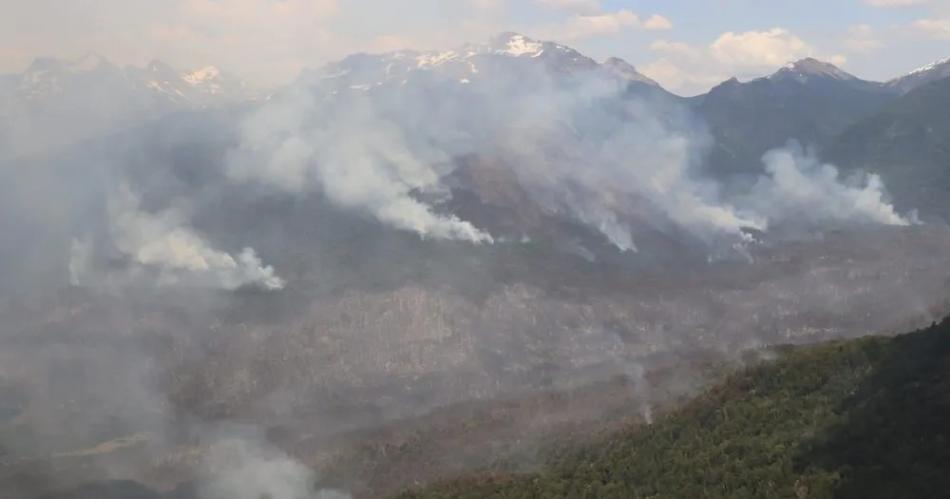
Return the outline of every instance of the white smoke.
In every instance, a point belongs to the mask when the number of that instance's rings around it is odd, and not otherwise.
[[[406,134],[413,134],[377,114],[368,102],[355,99],[346,106],[335,106],[298,91],[265,106],[242,124],[242,146],[230,155],[228,173],[235,180],[257,180],[287,192],[298,193],[319,189],[332,201],[343,207],[360,210],[395,228],[414,232],[424,237],[470,241],[475,243],[492,242],[491,236],[455,216],[436,214],[431,206],[414,197],[414,193],[443,194],[446,190],[434,165],[447,162],[450,158],[436,147],[410,147]]]
[[[915,214],[903,216],[888,201],[885,187],[877,175],[856,174],[844,179],[833,165],[824,164],[794,142],[764,155],[765,172],[745,194],[727,198],[722,195],[722,184],[701,171],[711,139],[703,128],[693,123],[687,112],[644,98],[620,98],[623,90],[601,79],[594,78],[563,91],[555,87],[532,89],[532,97],[515,102],[503,133],[504,153],[513,156],[512,167],[520,182],[539,204],[568,214],[595,229],[621,250],[636,250],[633,231],[638,227],[675,227],[703,240],[739,241],[738,251],[749,237],[743,229],[765,230],[773,224],[819,225],[838,222],[907,225],[916,221]],[[612,103],[608,111],[597,110],[598,101]]]
[[[68,264],[68,268],[70,285],[75,286],[81,285],[89,271],[91,265],[92,255],[92,243],[87,239],[80,239],[74,238],[71,243],[70,250],[70,256]]]
[[[157,272],[160,284],[178,284],[207,285],[232,290],[245,285],[256,285],[268,290],[283,289],[284,283],[271,266],[264,266],[252,248],[246,248],[236,256],[214,249],[200,236],[188,227],[180,210],[168,209],[159,213],[150,213],[140,209],[138,197],[123,185],[109,203],[110,231],[115,248],[133,262],[135,270],[145,271],[152,270]],[[78,243],[73,245],[73,253],[70,258],[72,278],[78,280],[79,262],[88,261],[88,247]],[[77,272],[73,272],[72,265],[76,261]]]
[[[852,222],[891,225],[908,225],[917,221],[915,215],[903,216],[897,213],[894,207],[886,201],[886,190],[878,175],[856,174],[849,178],[842,179],[837,168],[833,165],[821,163],[813,154],[794,142],[783,148],[769,151],[763,158],[767,175],[761,176],[745,198],[744,203],[748,208],[776,223],[813,224],[832,222]]]
[[[204,473],[206,477],[201,486],[200,491],[202,499],[349,499],[349,494],[333,490],[319,490],[315,488],[316,476],[313,471],[275,448],[240,438],[232,438],[220,441],[212,445],[205,461]]]
[[[719,185],[703,176],[698,172],[709,138],[679,109],[662,109],[661,105],[644,98],[623,97],[623,84],[594,77],[581,86],[562,90],[554,87],[535,92],[529,99],[516,104],[504,134],[506,152],[514,156],[513,167],[520,181],[539,203],[551,209],[564,211],[600,232],[620,250],[636,250],[631,227],[641,225],[656,227],[675,226],[706,240],[724,235],[742,237],[742,227],[762,227],[762,220],[742,214],[719,198]],[[604,101],[611,104],[609,109],[598,109]]]
[[[227,167],[230,178],[241,181],[255,180],[298,195],[317,190],[341,207],[363,211],[391,227],[438,239],[492,242],[492,236],[451,214],[438,213],[425,199],[448,195],[442,179],[458,167],[460,156],[475,155],[505,164],[531,200],[549,212],[573,218],[595,230],[622,251],[637,251],[637,231],[684,234],[707,243],[722,242],[728,247],[747,240],[746,228],[765,230],[772,222],[783,222],[797,216],[812,224],[839,221],[909,224],[886,200],[880,179],[872,175],[857,183],[840,179],[836,169],[792,148],[766,154],[766,174],[744,195],[725,198],[721,183],[701,171],[713,139],[687,108],[661,96],[630,93],[627,81],[598,70],[577,70],[569,75],[541,63],[514,69],[502,60],[478,60],[484,68],[461,84],[449,70],[417,68],[420,78],[397,81],[382,73],[375,85],[333,86],[323,81],[301,85],[267,103],[242,124],[241,146],[231,151]],[[345,71],[323,78],[335,81],[346,76]]]

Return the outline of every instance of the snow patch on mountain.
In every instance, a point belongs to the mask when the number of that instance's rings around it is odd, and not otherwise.
[[[943,65],[950,63],[950,58],[946,58],[936,61],[932,62],[926,65],[916,69],[907,74],[906,76],[914,75],[931,71]]]
[[[495,53],[517,57],[528,55],[532,57],[538,57],[544,52],[544,44],[527,38],[525,36],[517,34],[511,34],[505,37],[508,39],[504,42],[504,48],[496,49]]]
[[[905,75],[888,81],[885,85],[889,88],[899,93],[904,94],[931,82],[950,77],[950,58],[946,58],[931,63],[916,69]]]
[[[524,64],[526,68],[535,63],[567,73],[579,70],[602,70],[624,81],[640,83],[659,88],[658,84],[640,73],[631,65],[617,58],[609,59],[602,65],[569,47],[552,42],[535,40],[517,33],[503,33],[482,44],[468,44],[453,50],[431,51],[417,51],[405,50],[380,54],[357,54],[329,64],[318,70],[306,71],[301,75],[301,80],[310,84],[329,85],[328,93],[352,90],[362,90],[384,84],[391,81],[401,85],[412,75],[427,72],[464,85],[490,80],[500,64]]]
[[[76,72],[86,72],[93,71],[109,63],[101,56],[94,53],[89,53],[74,61],[69,64],[69,70]]]
[[[853,81],[858,79],[858,78],[842,70],[835,65],[812,58],[807,58],[791,62],[770,76],[769,79],[774,79],[792,78],[803,82],[815,77],[824,78],[842,81]]]

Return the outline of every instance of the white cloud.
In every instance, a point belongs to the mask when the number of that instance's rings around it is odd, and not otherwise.
[[[931,3],[931,0],[866,0],[866,3],[872,6],[882,8],[901,8],[927,4]]]
[[[267,84],[282,83],[297,73],[300,69],[313,63],[315,55],[328,55],[329,48],[339,43],[326,23],[341,11],[337,0],[179,0],[173,13],[165,21],[153,24],[145,34],[153,42],[174,51],[172,58],[199,57],[225,67],[243,68],[248,60],[256,61],[256,76]]]
[[[682,57],[691,58],[698,58],[702,56],[703,51],[686,43],[664,40],[658,40],[651,43],[650,48],[652,50],[660,53]]]
[[[708,45],[695,45],[677,41],[657,40],[650,45],[650,49],[658,55],[658,59],[641,66],[643,73],[670,89],[684,94],[697,94],[732,76],[742,79],[763,76],[789,62],[807,57],[817,57],[835,64],[843,64],[846,60],[843,55],[823,53],[787,29],[775,27],[766,31],[725,32]],[[865,38],[865,44],[870,43],[870,38]]]
[[[546,38],[568,40],[578,40],[603,36],[613,36],[626,29],[666,30],[672,28],[672,22],[667,18],[656,13],[644,20],[636,13],[628,9],[622,9],[611,12],[604,11],[600,0],[534,0],[539,4],[548,8],[567,12],[571,16],[562,23],[532,31],[540,34]]]
[[[745,67],[777,67],[787,62],[811,55],[814,51],[809,45],[786,29],[780,28],[773,28],[766,31],[750,31],[741,33],[727,32],[721,35],[710,47],[710,54],[722,63],[732,66]]]
[[[630,10],[624,9],[613,13],[595,15],[577,16],[568,21],[561,29],[562,37],[569,40],[575,40],[600,36],[617,34],[624,28],[640,26],[641,22],[639,17]]]
[[[870,52],[882,47],[884,44],[870,25],[863,24],[850,27],[848,30],[844,40],[844,44],[846,48],[854,52],[865,53]]]
[[[706,90],[727,79],[730,75],[724,72],[720,72],[715,68],[705,68],[698,71],[699,65],[692,68],[681,59],[675,61],[668,58],[661,58],[647,64],[638,67],[643,74],[660,83],[666,88],[676,92],[680,92],[686,95],[694,95]]]
[[[645,21],[643,25],[645,29],[652,30],[661,30],[672,29],[673,26],[671,21],[665,17],[658,14],[654,14],[649,18]]]
[[[628,29],[662,30],[672,28],[672,23],[665,17],[655,14],[645,20],[631,10],[623,9],[614,12],[572,16],[562,23],[534,30],[544,38],[558,39],[569,41],[580,40],[604,36],[614,36]]]
[[[950,17],[945,18],[919,19],[913,23],[912,27],[915,31],[928,37],[940,40],[950,40]]]
[[[601,12],[601,4],[600,0],[536,0],[538,4],[542,5],[549,8],[564,10],[582,15],[593,15]]]
[[[498,10],[506,4],[506,0],[468,0],[468,3],[473,7],[479,10],[487,11],[491,11]]]
[[[731,75],[710,63],[712,59],[708,55],[707,49],[682,42],[663,40],[657,40],[650,45],[650,49],[660,55],[660,59],[654,61],[641,67],[641,71],[655,80],[662,83],[665,87],[673,90],[696,89],[706,89],[719,83]]]

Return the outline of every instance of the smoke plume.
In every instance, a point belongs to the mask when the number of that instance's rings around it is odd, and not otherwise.
[[[745,202],[749,209],[761,214],[774,222],[816,226],[821,224],[847,222],[905,226],[915,222],[915,215],[901,216],[887,200],[886,190],[879,176],[858,173],[847,179],[842,179],[837,168],[833,165],[821,163],[816,156],[794,142],[783,148],[770,151],[763,157],[766,172],[751,189]]]
[[[205,460],[205,479],[200,490],[202,499],[349,499],[349,495],[342,492],[331,490],[317,490],[315,486],[317,477],[312,470],[273,447],[245,438],[234,437],[222,440],[212,445]]]
[[[415,194],[437,194],[446,191],[434,166],[449,159],[446,153],[435,146],[412,147],[407,136],[414,132],[398,126],[377,113],[369,102],[356,97],[351,106],[335,105],[331,102],[319,101],[311,95],[292,92],[251,116],[244,124],[242,147],[230,155],[229,172],[236,180],[257,180],[289,193],[303,193],[318,189],[332,201],[343,207],[364,212],[397,229],[415,232],[425,238],[462,240],[477,243],[492,242],[491,236],[455,216],[435,213],[432,206],[418,199]],[[425,137],[415,137],[415,145],[424,144]]]
[[[637,250],[637,233],[650,232],[685,235],[704,244],[725,243],[726,248],[747,238],[745,228],[764,230],[772,223],[784,222],[796,215],[811,224],[848,221],[888,224],[908,224],[886,201],[880,178],[870,175],[863,184],[840,179],[837,170],[792,147],[766,154],[762,177],[743,195],[724,197],[722,185],[703,170],[713,138],[688,107],[652,90],[632,89],[628,81],[596,68],[579,69],[568,75],[541,63],[523,67],[507,59],[471,59],[475,74],[458,81],[454,71],[437,65],[420,65],[408,79],[399,82],[387,72],[373,73],[372,57],[402,65],[412,54],[400,53],[349,59],[324,71],[319,79],[301,79],[293,89],[277,96],[241,124],[241,144],[229,153],[228,174],[235,181],[259,181],[282,192],[302,195],[316,190],[341,207],[369,214],[384,224],[431,238],[486,242],[494,240],[487,232],[439,207],[452,196],[444,180],[460,168],[460,158],[473,155],[507,166],[521,189],[547,213],[566,216],[595,230],[620,250]],[[348,80],[350,73],[361,75],[359,80]]]
[[[235,256],[212,248],[209,243],[187,226],[183,213],[173,208],[157,213],[150,213],[140,209],[138,197],[123,185],[110,201],[108,208],[112,241],[116,249],[129,260],[129,276],[154,276],[162,285],[174,285],[178,284],[217,287],[230,290],[249,285],[257,286],[267,290],[280,290],[285,284],[270,265],[265,267],[253,248],[247,247]],[[74,240],[71,249],[69,268],[71,281],[74,285],[81,284],[83,274],[88,273],[90,254],[89,242]]]

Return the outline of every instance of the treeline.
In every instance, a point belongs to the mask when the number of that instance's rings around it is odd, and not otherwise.
[[[541,472],[531,474],[470,476],[403,494],[404,498],[460,497],[465,498],[550,498],[573,497],[608,498],[938,498],[950,496],[950,319],[926,329],[891,338],[875,337],[783,349],[776,360],[749,367],[677,411],[648,426],[632,428],[608,440],[555,455]]]

